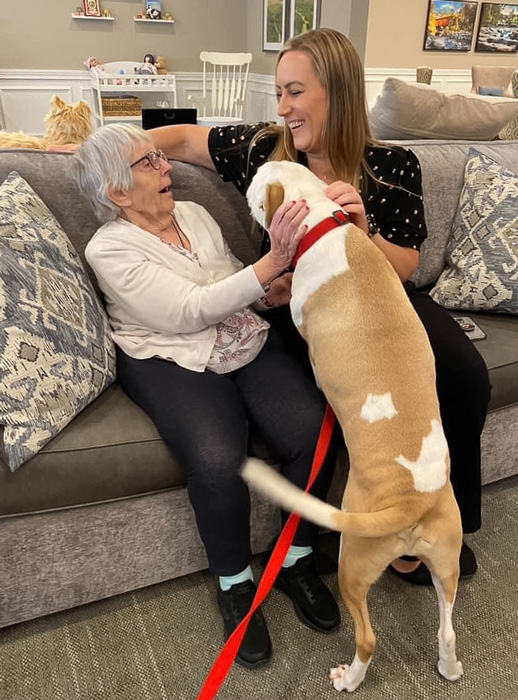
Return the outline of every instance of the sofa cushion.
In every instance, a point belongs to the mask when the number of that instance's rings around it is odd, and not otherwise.
[[[115,373],[114,349],[106,316],[74,249],[51,212],[18,173],[12,172],[0,188],[0,423],[3,427],[3,446],[9,466],[13,471],[37,452],[113,381]]]
[[[423,84],[411,84],[395,78],[387,78],[377,99],[369,113],[370,124],[376,139],[403,139],[424,138],[437,139],[490,140],[496,137],[501,128],[518,113],[518,102],[512,98],[486,97],[474,94],[465,95],[444,93]]]
[[[5,465],[0,465],[0,515],[42,511],[89,503],[97,503],[161,490],[185,484],[185,479],[147,415],[127,397],[116,381],[92,404],[83,411],[56,437],[14,475],[10,473]]]
[[[495,311],[518,314],[518,176],[472,148],[465,170],[465,179],[446,252],[446,267],[431,292],[431,296],[439,303],[448,308],[485,311]]]
[[[479,312],[470,312],[470,316],[486,334],[486,339],[474,341],[475,346],[482,356],[488,368],[491,387],[491,395],[489,411],[495,411],[513,406],[518,406],[518,320],[513,316],[505,314],[495,314]],[[458,315],[458,312],[449,312],[453,315]]]
[[[31,512],[39,512],[94,503],[102,503],[185,486],[186,480],[185,474],[173,458],[149,417],[125,393],[116,381],[36,455],[13,475],[4,464],[0,463],[0,517]],[[268,458],[268,452],[263,442],[256,435],[251,436],[250,453],[259,458]]]

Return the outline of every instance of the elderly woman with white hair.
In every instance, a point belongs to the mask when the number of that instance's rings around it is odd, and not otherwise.
[[[250,307],[264,295],[266,286],[289,266],[305,227],[300,226],[306,212],[304,202],[286,203],[274,216],[270,230],[271,250],[255,263],[245,268],[231,253],[218,226],[206,210],[192,202],[174,200],[170,176],[171,166],[162,152],[155,149],[148,133],[127,124],[100,127],[75,153],[76,177],[81,190],[91,201],[99,218],[105,222],[87,244],[86,257],[94,271],[105,299],[117,349],[118,378],[128,394],[150,416],[170,450],[187,474],[188,491],[212,573],[219,577],[216,595],[228,637],[250,608],[255,592],[250,562],[249,493],[238,472],[247,455],[249,423],[263,437],[286,477],[303,488],[307,482],[326,402],[309,375],[287,351],[268,323]],[[301,522],[279,577],[302,622],[324,633],[336,628],[341,620],[336,602],[316,572],[312,549],[318,531],[313,524]],[[261,611],[254,614],[236,660],[249,668],[266,663],[271,655],[271,642]],[[311,492],[324,499],[331,478],[334,460],[330,454]]]

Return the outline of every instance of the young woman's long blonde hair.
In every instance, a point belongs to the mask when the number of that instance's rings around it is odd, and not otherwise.
[[[365,147],[376,142],[372,137],[368,120],[363,67],[359,56],[349,39],[339,32],[328,28],[322,28],[304,33],[288,40],[284,45],[277,58],[277,64],[287,52],[294,51],[306,52],[310,56],[314,70],[327,93],[328,106],[323,135],[323,143],[324,153],[338,178],[348,182],[358,187],[360,175],[366,170],[365,155]],[[270,160],[297,160],[297,155],[290,129],[285,125],[267,127],[258,134],[257,138],[275,133],[279,136],[276,147],[270,156]]]

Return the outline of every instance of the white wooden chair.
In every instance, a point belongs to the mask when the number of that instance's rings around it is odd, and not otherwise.
[[[188,95],[188,101],[198,108],[198,123],[210,126],[243,123],[242,115],[250,65],[252,58],[252,53],[226,53],[201,51],[200,56],[203,66],[203,80],[201,97]]]

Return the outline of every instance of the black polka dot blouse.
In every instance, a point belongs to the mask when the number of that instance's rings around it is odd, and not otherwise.
[[[409,149],[399,146],[382,145],[366,147],[366,161],[371,172],[362,174],[359,190],[363,200],[371,233],[378,233],[394,244],[419,250],[427,234],[423,207],[421,171],[417,156]],[[257,123],[213,128],[209,134],[209,150],[216,169],[222,179],[233,182],[243,196],[258,167],[267,161],[275,146],[275,136],[263,138],[250,147],[251,140],[265,124]],[[299,162],[307,166],[306,154],[299,153]]]

